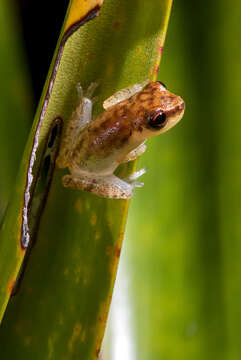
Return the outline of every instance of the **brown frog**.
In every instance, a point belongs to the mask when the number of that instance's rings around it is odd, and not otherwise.
[[[132,197],[134,188],[143,186],[143,184],[135,181],[146,172],[144,168],[122,180],[113,174],[119,164],[134,160],[146,151],[145,140],[149,138],[163,133],[173,127],[183,116],[185,105],[181,97],[175,95],[168,91],[162,82],[146,82],[142,84],[136,84],[128,88],[119,91],[106,100],[103,104],[105,111],[92,121],[92,104],[91,97],[97,84],[92,83],[84,96],[81,87],[78,83],[79,102],[68,123],[64,132],[59,154],[57,160],[58,167],[63,168],[68,167],[71,174],[62,177],[63,186],[91,192],[104,198],[127,199]]]

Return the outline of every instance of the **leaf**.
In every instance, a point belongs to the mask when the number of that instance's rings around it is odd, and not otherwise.
[[[52,182],[48,195],[46,205],[38,229],[36,238],[29,256],[26,268],[16,296],[11,299],[0,331],[1,339],[0,346],[7,358],[29,358],[44,359],[97,358],[102,339],[110,302],[122,242],[128,206],[128,201],[102,199],[90,194],[63,188],[61,184],[62,171],[54,169]],[[89,18],[95,15],[100,3],[75,1],[71,2],[55,56],[24,157],[18,180],[18,191],[15,195],[6,217],[1,244],[6,244],[11,229],[14,249],[18,249],[16,268],[21,263],[24,250],[20,248],[21,232],[21,216],[15,224],[23,205],[23,193],[29,161],[29,149],[33,148],[36,152],[35,166],[39,169],[48,141],[46,137],[51,140],[50,127],[54,119],[67,120],[72,112],[77,99],[74,86],[79,82],[86,88],[91,81],[97,81],[99,85],[97,94],[96,115],[102,110],[102,101],[117,90],[147,79],[153,79],[156,75],[166,30],[171,1],[156,0],[150,5],[139,0],[116,2],[112,0],[106,0],[98,18],[78,29],[76,25],[76,14],[86,14],[82,7],[88,4]],[[30,233],[25,225],[26,235],[31,235],[36,229],[33,205],[30,212],[26,212],[26,220],[32,219],[33,225]],[[133,164],[119,169],[123,173],[131,170]],[[38,173],[33,167],[33,175],[36,179]],[[82,26],[83,16],[77,15]],[[34,198],[29,184],[30,199]],[[25,203],[25,210],[30,205]],[[11,337],[11,347],[8,341]]]
[[[0,236],[0,252],[1,256],[0,269],[1,282],[0,289],[0,320],[4,312],[9,298],[26,252],[27,246],[30,241],[30,229],[33,236],[38,224],[38,218],[36,218],[42,205],[41,203],[37,205],[38,209],[33,209],[38,201],[39,194],[34,191],[39,190],[38,183],[38,179],[43,162],[47,145],[46,143],[51,137],[51,132],[57,119],[53,112],[61,113],[61,110],[52,99],[56,97],[56,93],[53,89],[55,82],[56,73],[59,66],[67,35],[71,35],[73,26],[68,31],[64,23],[62,33],[59,42],[40,103],[24,154],[16,183],[16,188],[1,227]],[[92,18],[98,13],[98,1],[93,2],[81,4],[80,19],[80,25]],[[70,5],[68,21],[75,19]],[[48,190],[47,186],[42,190],[41,198],[45,199],[45,194]],[[51,173],[53,165],[49,167],[48,172]],[[77,7],[78,2],[74,1],[73,6]],[[73,24],[74,28],[78,28],[78,24]],[[93,4],[97,7],[92,11]],[[86,10],[87,14],[86,20],[84,16]],[[32,204],[32,209],[29,208]]]

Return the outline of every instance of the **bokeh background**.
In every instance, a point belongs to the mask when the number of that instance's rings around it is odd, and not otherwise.
[[[147,360],[194,360],[204,359],[221,360],[239,360],[241,356],[241,228],[240,220],[241,186],[240,144],[241,140],[240,106],[241,90],[241,48],[240,44],[241,24],[241,3],[237,0],[214,0],[210,2],[185,0],[175,0],[173,8],[158,78],[165,83],[170,90],[182,96],[186,103],[186,112],[182,122],[169,132],[148,142],[148,149],[138,162],[138,167],[146,166],[148,171],[144,179],[146,187],[137,190],[134,198],[131,202],[126,233],[105,342],[104,359]],[[0,188],[0,214],[4,212],[34,113],[45,79],[63,19],[68,1],[53,1],[51,8],[46,0],[36,3],[29,0],[0,0],[0,69],[1,74],[0,93],[0,163],[1,167]],[[17,113],[18,120],[10,130],[9,122]]]

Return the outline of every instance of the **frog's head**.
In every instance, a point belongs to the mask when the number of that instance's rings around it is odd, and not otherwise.
[[[184,113],[185,106],[184,102],[181,97],[175,95],[167,90],[164,84],[158,81],[156,82],[151,82],[144,87],[136,96],[138,97],[138,101],[145,115],[143,117],[144,124],[145,130],[143,135],[147,137],[158,135],[168,130],[177,124],[181,119]]]

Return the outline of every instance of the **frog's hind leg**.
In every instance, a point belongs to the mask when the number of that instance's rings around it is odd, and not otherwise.
[[[62,168],[67,167],[68,163],[68,159],[71,152],[74,147],[79,135],[80,131],[91,122],[92,118],[92,102],[91,97],[93,93],[96,88],[97,84],[93,83],[90,85],[87,91],[87,96],[83,96],[83,90],[79,82],[76,87],[78,93],[79,101],[76,108],[72,114],[66,126],[63,136],[59,154],[56,162],[58,167]]]
[[[75,177],[71,175],[66,175],[62,178],[62,182],[65,187],[69,187],[75,189],[79,189],[90,192],[101,197],[107,198],[120,199],[130,199],[133,194],[134,187],[139,186],[134,183],[129,183],[119,178],[114,175],[104,176],[97,176],[89,177],[87,176]]]
[[[136,84],[124,89],[122,89],[118,91],[108,98],[103,102],[103,107],[105,110],[117,104],[118,103],[127,99],[134,95],[136,93],[142,90],[149,82],[149,80],[146,80],[146,81],[140,84]]]

